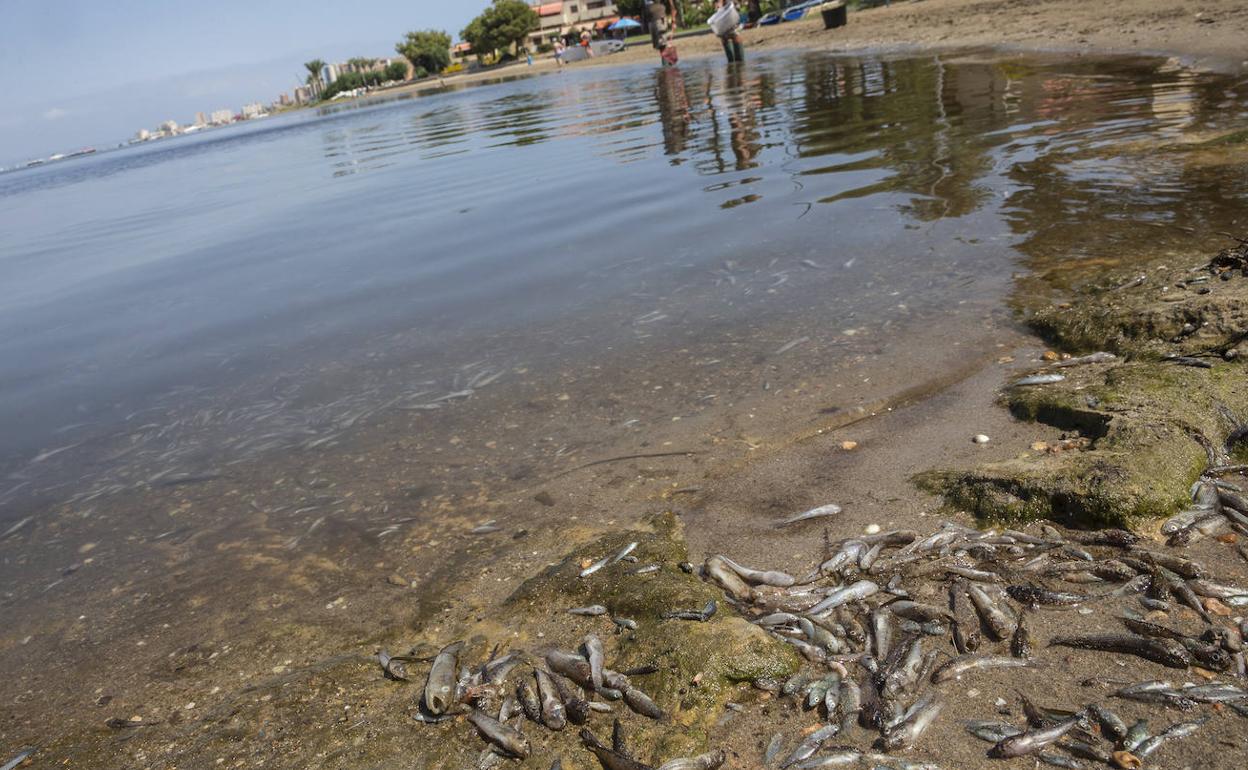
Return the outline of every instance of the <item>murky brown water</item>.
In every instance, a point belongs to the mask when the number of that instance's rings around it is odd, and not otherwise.
[[[906,59],[773,55],[728,72],[717,62],[576,72],[319,115],[0,178],[0,229],[7,233],[0,326],[0,413],[4,478],[0,486],[0,604],[8,621],[0,641],[4,745],[47,741],[40,715],[59,708],[68,732],[100,723],[99,696],[125,710],[163,709],[379,638],[449,605],[467,613],[560,553],[571,539],[633,518],[798,436],[923,396],[989,360],[1014,323],[1005,303],[1017,272],[1083,276],[1154,250],[1214,244],[1245,205],[1244,164],[1207,163],[1184,146],[1243,123],[1248,85],[1162,61],[1019,58],[973,55]],[[415,583],[416,607],[383,588],[395,574]],[[489,538],[467,533],[488,519],[504,528]]]

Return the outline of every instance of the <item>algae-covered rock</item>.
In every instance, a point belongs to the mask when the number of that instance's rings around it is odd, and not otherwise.
[[[759,677],[783,677],[797,670],[799,662],[794,652],[736,614],[726,603],[720,589],[678,569],[688,556],[678,519],[669,512],[649,518],[646,529],[615,533],[578,548],[557,563],[520,586],[505,605],[526,615],[544,615],[567,627],[567,608],[595,604],[605,605],[611,616],[635,621],[637,629],[604,638],[608,668],[621,671],[644,666],[657,666],[656,673],[635,677],[634,683],[651,696],[666,713],[664,722],[634,721],[634,754],[656,760],[705,749],[709,729],[722,714],[724,704],[749,690],[748,682]],[[585,578],[578,577],[583,566],[619,552],[632,542],[639,543],[632,553],[639,561],[612,563]],[[711,599],[718,603],[718,611],[706,622],[662,618],[664,612],[681,609],[702,609]],[[575,649],[577,636],[565,634],[562,649]],[[653,564],[661,566],[656,573],[634,574],[638,568]]]
[[[1107,351],[1118,353],[1124,360],[1061,369],[1067,379],[1055,384],[1009,388],[1001,400],[1016,418],[1048,425],[1082,436],[1087,447],[1053,454],[1039,452],[968,471],[937,470],[915,477],[920,486],[944,495],[949,503],[987,519],[1024,520],[1048,516],[1074,526],[1124,526],[1171,513],[1186,502],[1190,485],[1208,465],[1226,461],[1238,451],[1229,439],[1248,421],[1248,387],[1244,357],[1237,354],[1248,335],[1248,245],[1224,250],[1207,266],[1192,268],[1138,266],[1139,274],[1118,276],[1102,286],[1084,287],[1072,300],[1039,311],[1029,320],[1033,329],[1055,347],[1073,354]],[[1201,358],[1176,363],[1174,356]],[[1198,362],[1211,368],[1183,365]]]

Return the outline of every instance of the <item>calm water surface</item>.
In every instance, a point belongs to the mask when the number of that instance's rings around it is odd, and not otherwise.
[[[188,480],[278,451],[327,449],[398,414],[443,413],[533,372],[573,372],[622,358],[642,373],[655,360],[686,360],[690,369],[733,361],[722,387],[764,385],[763,361],[789,355],[795,366],[765,375],[782,381],[810,374],[861,342],[936,324],[965,302],[999,306],[1015,271],[1128,260],[1131,249],[1160,248],[1197,234],[1232,228],[1248,194],[1241,168],[1195,166],[1158,148],[1240,125],[1248,112],[1248,86],[1239,80],[1190,72],[1171,60],[1026,59],[993,57],[847,58],[813,54],[760,56],[735,71],[712,59],[662,71],[647,66],[582,70],[383,103],[305,113],[0,177],[0,518],[16,517],[39,503]],[[655,392],[650,401],[694,397]]]

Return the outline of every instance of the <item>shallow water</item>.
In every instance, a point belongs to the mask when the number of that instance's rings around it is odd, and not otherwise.
[[[684,412],[703,401],[798,382],[869,351],[884,357],[896,337],[968,316],[997,317],[1015,271],[1119,263],[1135,251],[1231,228],[1245,195],[1241,166],[1196,169],[1157,148],[1243,124],[1248,90],[1240,80],[1188,71],[1173,61],[997,57],[847,58],[811,54],[760,56],[736,71],[710,59],[660,71],[648,66],[583,70],[381,103],[310,112],[0,177],[0,401],[1,519],[47,504],[194,480],[291,449],[322,452],[413,415],[450,413],[490,390],[505,402],[522,379],[538,392],[605,366],[684,382],[666,391],[602,383],[624,406],[614,423]]]

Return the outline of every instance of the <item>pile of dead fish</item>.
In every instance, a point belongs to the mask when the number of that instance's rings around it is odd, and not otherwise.
[[[513,652],[499,658],[497,649],[485,663],[475,667],[461,666],[462,641],[443,648],[433,660],[414,718],[425,723],[438,723],[464,714],[488,745],[477,761],[477,768],[490,768],[507,758],[524,759],[531,754],[531,744],[522,730],[525,717],[536,726],[561,732],[570,724],[583,727],[579,733],[584,746],[609,770],[654,770],[631,757],[624,740],[622,723],[615,719],[611,748],[601,743],[587,726],[595,712],[613,713],[618,702],[640,715],[657,721],[665,716],[661,708],[629,678],[656,673],[655,666],[621,672],[607,668],[603,643],[595,634],[587,634],[579,651],[551,650],[544,655],[544,665],[525,666],[523,654]],[[669,760],[657,770],[714,770],[725,762],[724,752],[712,752],[698,756]],[[386,677],[407,681],[405,665],[420,659],[408,656],[392,656],[382,650],[378,658]],[[554,759],[552,770],[563,767],[560,759]],[[521,672],[513,681],[512,673]]]
[[[1125,628],[1122,633],[1068,633],[1049,639],[1047,644],[1137,657],[1181,671],[1193,666],[1205,678],[1246,677],[1244,643],[1248,620],[1231,621],[1232,607],[1248,607],[1248,589],[1214,582],[1202,564],[1123,530],[1065,533],[1045,525],[1040,536],[1009,530],[982,531],[948,522],[925,538],[913,531],[878,532],[830,544],[819,567],[804,576],[747,568],[720,554],[707,560],[700,572],[725,590],[728,601],[754,623],[798,650],[812,665],[787,681],[754,683],[826,716],[821,727],[787,748],[783,735],[775,736],[764,758],[766,765],[800,769],[850,766],[920,768],[932,765],[877,756],[833,743],[859,726],[878,733],[874,748],[885,753],[913,746],[942,711],[942,685],[973,671],[1040,666],[1027,623],[1028,613],[1047,608],[1069,609],[1074,617],[1092,615],[1100,607],[1139,601],[1139,611],[1128,607],[1116,621]],[[1083,768],[1085,760],[1136,768],[1165,741],[1192,735],[1204,722],[1200,719],[1179,722],[1151,736],[1141,723],[1129,727],[1105,705],[1090,704],[1062,713],[1023,703],[1029,724],[1023,728],[1000,722],[976,722],[969,732],[994,744],[988,756],[1005,758],[1029,755],[1058,767]],[[1163,524],[1173,548],[1229,530],[1248,536],[1248,498],[1235,485],[1205,479],[1193,487],[1193,506]],[[1120,688],[1115,698],[1188,708],[1216,702],[1248,718],[1248,690],[1227,682],[1182,686],[1154,680]],[[1190,633],[1161,623],[1176,603],[1193,610],[1203,622],[1202,632]],[[814,515],[799,514],[781,524],[828,516],[825,505]],[[941,596],[932,604],[914,598]]]

